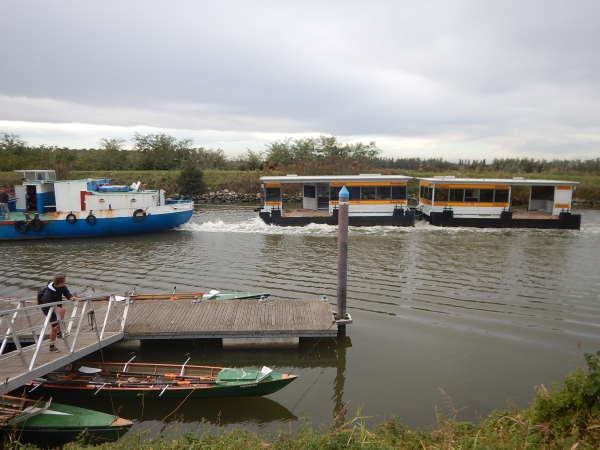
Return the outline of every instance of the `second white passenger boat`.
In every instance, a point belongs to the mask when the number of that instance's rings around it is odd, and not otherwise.
[[[458,178],[451,176],[438,176],[430,178],[419,178],[420,184],[418,211],[433,225],[445,227],[518,228],[569,229],[580,229],[581,215],[571,213],[572,194],[578,182],[569,181],[528,179],[517,177],[510,179],[480,179]],[[513,210],[512,205],[513,189],[519,186],[529,187],[529,200],[526,210]]]

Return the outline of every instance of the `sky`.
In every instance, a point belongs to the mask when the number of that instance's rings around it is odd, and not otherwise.
[[[261,153],[269,143],[283,139],[334,135],[346,143],[375,141],[383,156],[397,158],[491,159],[496,158],[581,159],[600,158],[600,1],[495,1],[352,1],[302,1],[104,0],[100,2],[52,0],[4,1],[0,2],[0,131],[18,135],[29,144],[76,148],[97,148],[100,139],[125,138],[129,147],[134,133],[167,133],[179,139],[192,138],[196,147],[221,148],[230,158],[250,150]]]

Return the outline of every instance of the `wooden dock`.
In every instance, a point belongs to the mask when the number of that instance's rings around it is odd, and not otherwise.
[[[209,338],[269,338],[292,337],[336,337],[338,328],[334,320],[330,304],[317,299],[274,299],[270,297],[264,301],[253,299],[231,300],[205,300],[195,303],[190,300],[136,300],[130,306],[124,332],[125,339],[186,339]],[[114,331],[109,327],[106,331]]]

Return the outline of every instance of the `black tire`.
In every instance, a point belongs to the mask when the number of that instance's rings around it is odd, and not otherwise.
[[[133,219],[138,222],[141,222],[145,220],[146,218],[146,213],[145,211],[141,209],[137,209],[133,214]]]
[[[94,225],[97,221],[97,217],[92,214],[89,214],[86,218],[86,222],[90,225]]]
[[[42,230],[44,225],[43,226],[43,222],[38,218],[34,218],[34,219],[30,221],[29,226],[30,229],[35,232],[38,232]]]
[[[67,223],[71,224],[75,224],[77,220],[76,216],[72,213],[71,213],[67,215],[66,218]]]
[[[15,230],[20,233],[24,233],[28,231],[29,229],[29,225],[26,221],[20,220],[22,221],[15,221],[14,226]]]

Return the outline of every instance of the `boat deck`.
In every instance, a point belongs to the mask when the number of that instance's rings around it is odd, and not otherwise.
[[[552,214],[545,211],[513,211],[513,219],[539,219],[554,220],[558,220],[558,216],[553,216]]]
[[[2,220],[0,215],[0,224],[4,222],[4,223],[8,222],[12,224],[12,223],[16,221],[33,220],[35,217],[36,212],[29,212],[29,219],[26,219],[24,212],[10,211],[10,219]],[[53,218],[57,213],[48,212],[50,213],[39,214],[39,220],[47,220]]]
[[[282,217],[328,217],[331,215],[328,210],[319,210],[297,209],[283,209]]]

